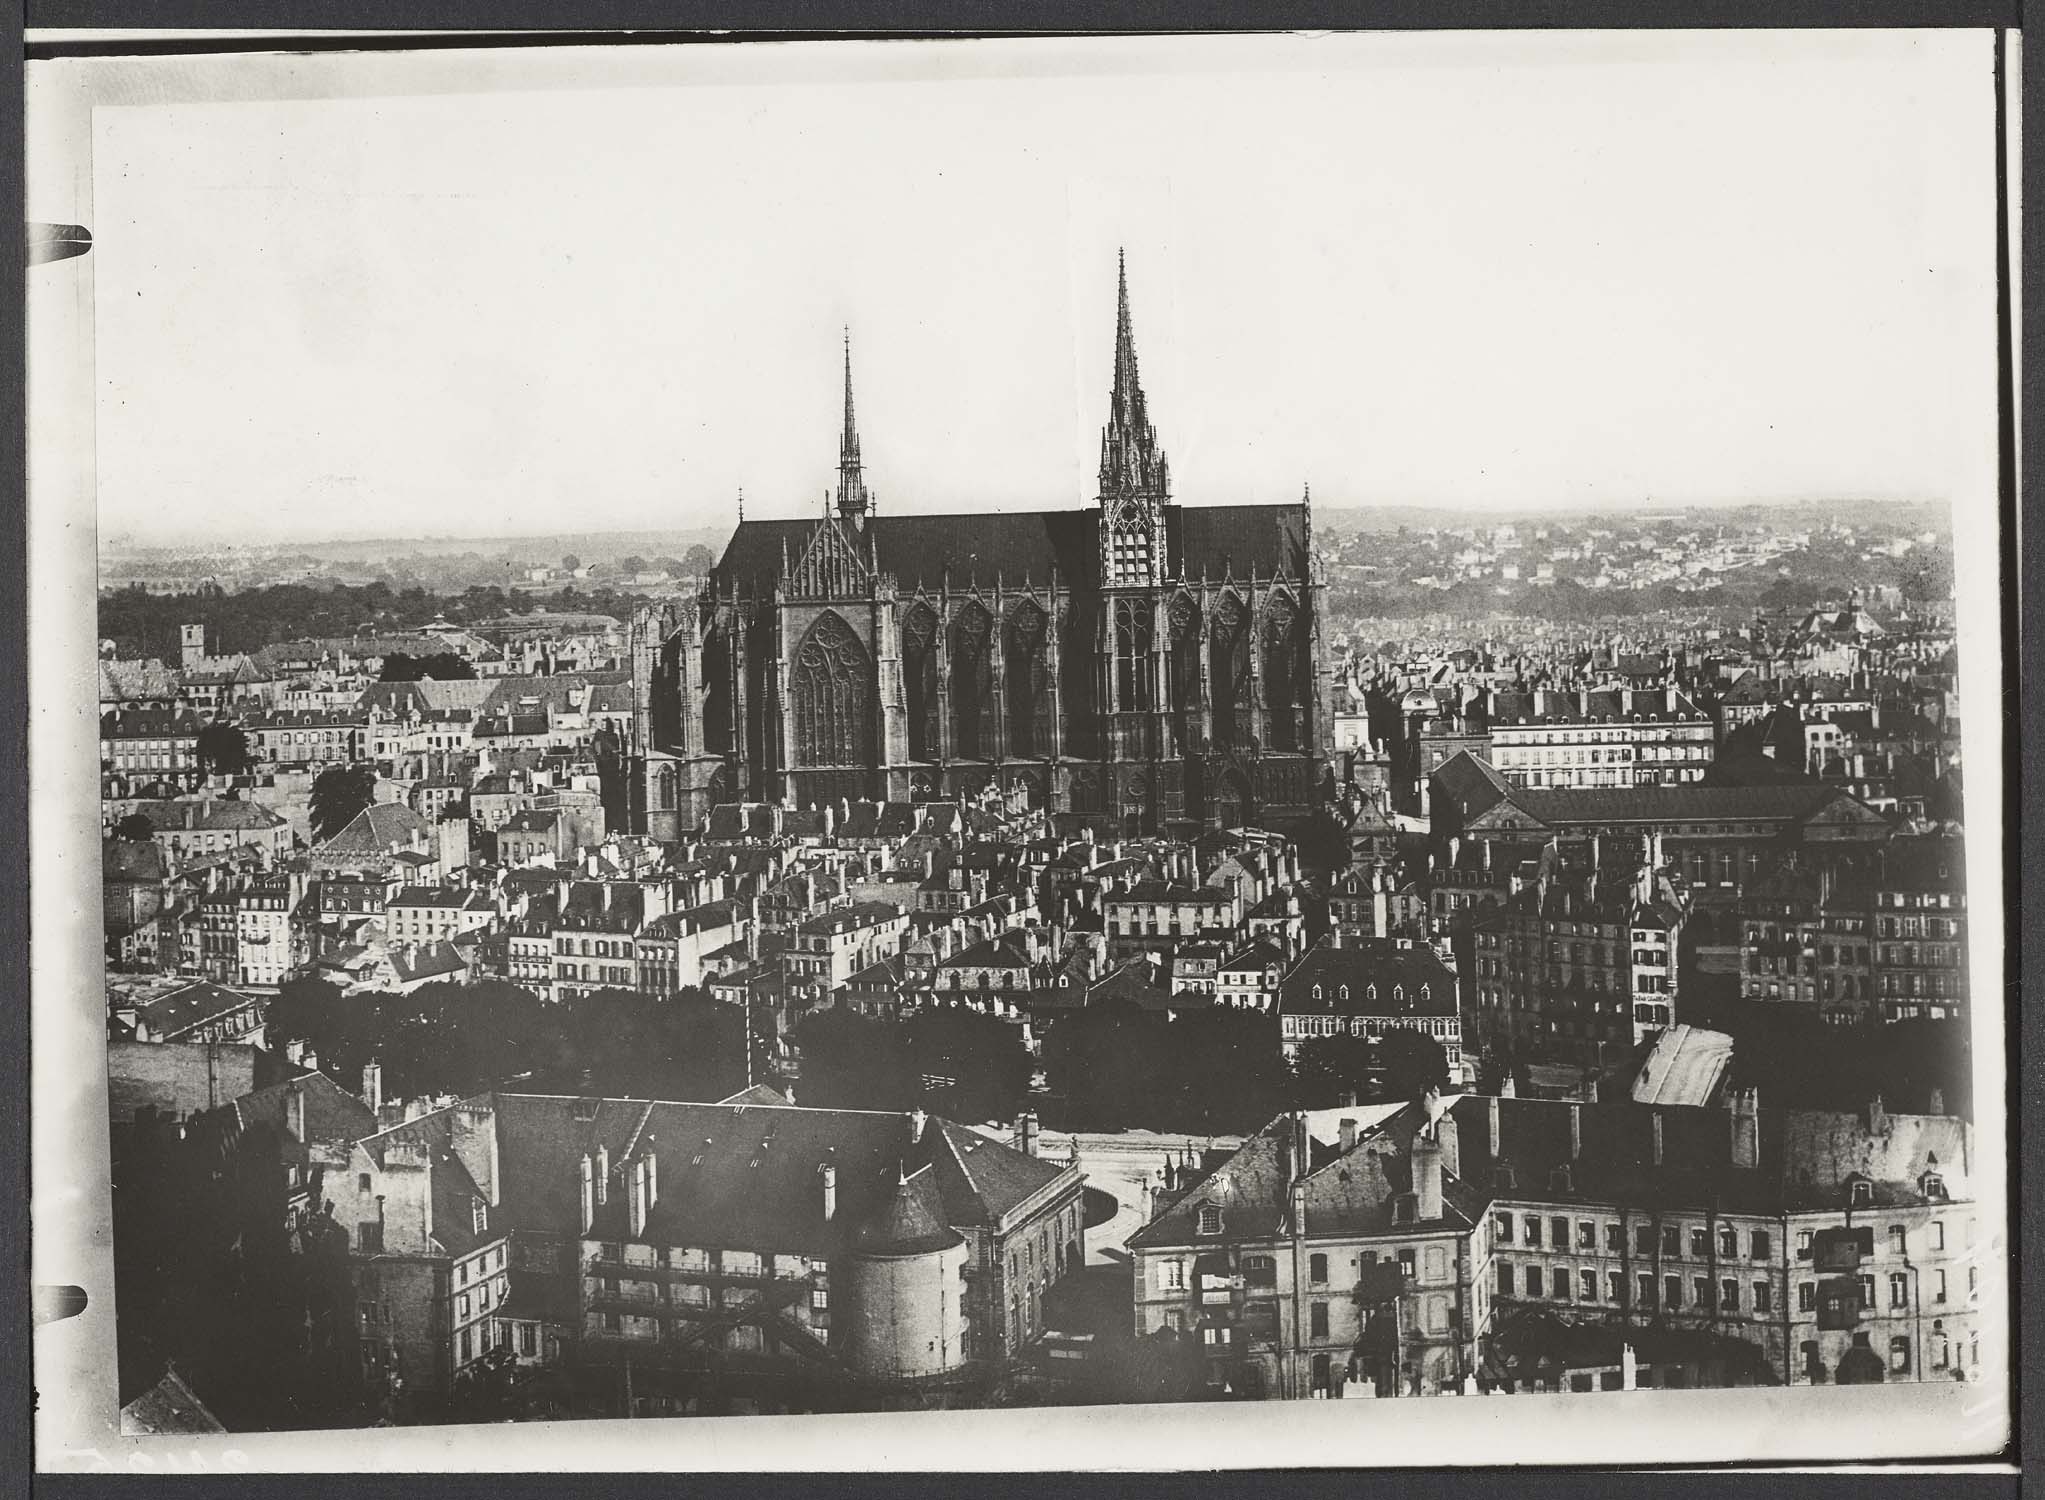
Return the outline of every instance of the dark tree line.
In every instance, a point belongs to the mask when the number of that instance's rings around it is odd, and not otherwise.
[[[414,682],[422,680],[472,680],[475,676],[474,668],[467,660],[452,652],[429,653],[417,657],[400,652],[387,656],[383,662],[379,680],[386,682]]]
[[[1061,1127],[1100,1130],[1135,1129],[1223,1133],[1257,1129],[1285,1106],[1287,1089],[1276,1018],[1226,1008],[1195,1012],[1174,1019],[1119,1001],[1092,1006],[1054,1022],[1046,1037],[1043,1051],[1047,1085],[1058,1101],[1054,1112]]]
[[[606,988],[557,1003],[503,981],[429,984],[408,995],[374,992],[347,993],[319,978],[287,981],[265,1017],[272,1047],[302,1039],[313,1049],[323,1070],[354,1092],[367,1062],[380,1063],[387,1098],[474,1094],[515,1081],[522,1090],[695,1101],[724,1098],[747,1085],[747,1027],[744,1012],[696,990],[660,997]]]
[[[1033,1067],[1016,1025],[969,1010],[940,1009],[925,1011],[905,1021],[863,1016],[839,1006],[805,1016],[793,1036],[802,1058],[797,1100],[808,1107],[898,1110],[920,1107],[943,1117],[969,1123],[1011,1119],[1023,1108]]]

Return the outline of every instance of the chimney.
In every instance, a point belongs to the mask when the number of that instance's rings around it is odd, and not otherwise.
[[[1358,1120],[1345,1117],[1339,1121],[1340,1150],[1345,1153],[1353,1149],[1356,1143],[1358,1127]]]
[[[599,1146],[595,1163],[596,1180],[595,1184],[596,1202],[601,1205],[607,1202],[608,1180],[610,1168],[610,1159],[607,1145]]]
[[[1660,1108],[1653,1108],[1651,1115],[1652,1157],[1653,1166],[1660,1167],[1664,1161],[1663,1117]]]
[[[909,1115],[912,1142],[920,1143],[928,1118],[926,1112],[919,1107],[912,1110]]]
[[[588,1233],[593,1224],[596,1199],[594,1181],[594,1170],[592,1158],[585,1152],[580,1163],[581,1215],[582,1233]]]
[[[834,1221],[837,1204],[837,1171],[832,1163],[826,1162],[821,1167],[822,1189],[822,1211],[824,1222],[829,1223]]]
[[[1571,1102],[1568,1107],[1570,1138],[1570,1158],[1573,1163],[1581,1158],[1582,1140],[1581,1106],[1575,1102]]]
[[[1037,1114],[1033,1111],[1026,1111],[1020,1116],[1021,1149],[1027,1156],[1036,1157],[1039,1153],[1038,1136],[1039,1122]]]
[[[1415,1218],[1422,1222],[1431,1222],[1442,1218],[1442,1186],[1443,1153],[1438,1141],[1425,1135],[1416,1135],[1411,1148],[1411,1168],[1413,1188],[1417,1201]]]
[[[1501,1109],[1499,1097],[1493,1096],[1487,1100],[1488,1130],[1488,1141],[1489,1153],[1495,1163],[1502,1153]]]
[[[1867,1113],[1868,1123],[1868,1130],[1871,1135],[1885,1135],[1888,1130],[1888,1120],[1882,1098],[1877,1094],[1869,1104]]]
[[[1758,1166],[1758,1091],[1750,1087],[1735,1091],[1728,1097],[1727,1106],[1731,1116],[1731,1163],[1736,1168],[1752,1169]]]
[[[1597,1075],[1593,1073],[1586,1076],[1581,1087],[1582,1097],[1585,1103],[1593,1105],[1599,1103],[1600,1083]]]
[[[374,1060],[364,1065],[362,1073],[362,1097],[365,1104],[373,1113],[380,1110],[382,1103],[382,1076],[380,1064]]]
[[[657,1156],[650,1143],[643,1153],[646,1181],[646,1206],[649,1212],[658,1200],[658,1175]]]
[[[1942,1117],[1945,1113],[1943,1094],[1942,1089],[1934,1087],[1930,1091],[1927,1113],[1934,1117]]]
[[[1440,1148],[1443,1170],[1450,1176],[1460,1177],[1459,1126],[1452,1112],[1445,1109],[1435,1123],[1435,1139]]]

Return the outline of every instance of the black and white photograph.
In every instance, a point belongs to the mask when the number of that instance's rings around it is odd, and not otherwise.
[[[838,1433],[889,1434],[888,1462],[982,1468],[1969,1460],[2008,1442],[2012,1372],[2003,825],[2003,454],[2014,34],[1956,31],[1289,35],[420,47],[39,58],[28,63],[28,289],[35,1282],[77,1293],[34,1337],[44,1467],[248,1467],[842,1467]]]

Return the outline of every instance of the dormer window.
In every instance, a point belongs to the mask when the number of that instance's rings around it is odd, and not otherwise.
[[[483,1200],[479,1198],[472,1200],[472,1228],[474,1233],[480,1235],[486,1232],[488,1217],[488,1204]]]
[[[1318,1001],[1324,998],[1323,986],[1315,984],[1312,989],[1312,998]]]
[[[1849,1200],[1852,1207],[1859,1208],[1872,1206],[1872,1182],[1864,1178],[1854,1178],[1849,1183]]]
[[[1394,1224],[1410,1224],[1417,1221],[1418,1198],[1416,1194],[1404,1193],[1393,1196],[1392,1201],[1392,1218]]]
[[[1343,1001],[1348,1001],[1350,997],[1348,985],[1342,985],[1339,991],[1339,998]]]
[[[1219,1205],[1211,1202],[1202,1204],[1198,1211],[1198,1232],[1203,1235],[1219,1235],[1222,1229],[1222,1211]]]
[[[1930,1201],[1944,1202],[1949,1200],[1949,1194],[1941,1174],[1934,1171],[1928,1171],[1920,1177],[1920,1190],[1923,1197]]]

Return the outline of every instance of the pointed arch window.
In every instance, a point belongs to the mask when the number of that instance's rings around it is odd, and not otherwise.
[[[814,622],[795,656],[793,692],[796,726],[796,761],[805,766],[867,766],[872,761],[872,704],[871,663],[866,649],[839,615],[827,611]]]
[[[910,759],[926,761],[938,758],[938,648],[936,615],[929,605],[919,602],[909,607],[901,626],[903,667]]]

